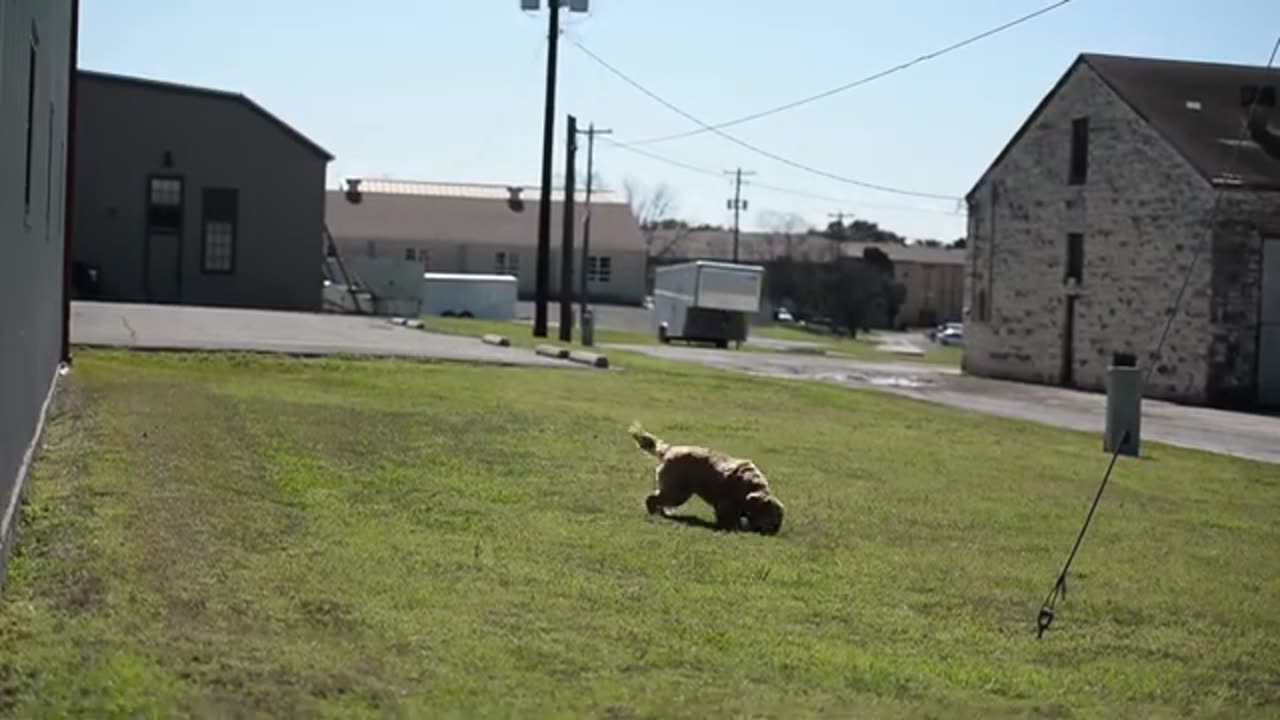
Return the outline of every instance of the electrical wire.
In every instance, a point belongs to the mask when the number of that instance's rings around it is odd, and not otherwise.
[[[804,190],[774,185],[752,180],[743,182],[744,186],[748,186],[776,193],[801,197],[844,205],[851,205],[895,210],[938,214],[956,218],[964,217],[964,213],[921,207],[854,201]],[[707,168],[693,165],[646,150],[635,147],[634,143],[623,142],[609,138],[601,138],[601,141],[619,149],[649,158],[656,161],[691,172],[712,177],[723,178],[723,173]]]
[[[591,59],[609,72],[660,104],[694,123],[743,148],[779,163],[819,176],[847,184],[887,193],[941,200],[960,201],[960,196],[911,190],[864,181],[823,170],[807,165],[761,148],[738,138],[708,124],[663,98],[606,61],[588,48],[577,38],[569,38],[573,45]]]
[[[1060,0],[1049,5],[978,34],[931,52],[919,56],[912,60],[885,69],[853,81],[822,92],[764,110],[733,119],[687,131],[635,141],[631,145],[647,145],[691,137],[742,124],[791,110],[833,96],[906,70],[918,64],[940,57],[1027,22],[1070,3],[1073,0]]]
[[[1053,586],[1042,603],[1037,619],[1037,638],[1042,637],[1054,621],[1057,601],[1065,595],[1067,574],[1075,559],[1114,469],[1121,450],[1131,440],[1127,430],[1115,445],[1109,462],[1083,524]],[[1146,386],[1153,368],[1159,363],[1163,348],[1178,312],[1200,256],[1211,238],[1225,189],[1219,186],[1207,215],[1205,234],[1195,246],[1191,259],[1161,333],[1151,359],[1141,377],[1142,387]],[[1245,141],[1258,101],[1256,96],[1249,106],[1247,114],[1227,167],[1233,172],[1238,162],[1239,152]],[[1280,49],[1280,37],[1277,38],[1264,69],[1272,69]]]

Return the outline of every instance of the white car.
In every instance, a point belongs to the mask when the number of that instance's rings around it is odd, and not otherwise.
[[[964,346],[963,333],[963,326],[958,324],[953,326],[949,324],[944,330],[937,335],[937,342],[944,346]]]

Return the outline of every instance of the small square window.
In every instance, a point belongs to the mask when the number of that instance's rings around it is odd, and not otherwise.
[[[604,283],[609,283],[611,280],[611,257],[590,256],[588,259],[587,276],[589,282]]]
[[[513,252],[497,251],[495,255],[494,267],[495,273],[501,274],[518,275],[519,265],[519,254]]]
[[[152,206],[169,207],[178,206],[181,202],[181,181],[174,178],[155,178],[151,181],[150,192]]]
[[[409,247],[410,248],[405,248],[404,255],[406,261],[417,261],[416,252],[415,248]]]

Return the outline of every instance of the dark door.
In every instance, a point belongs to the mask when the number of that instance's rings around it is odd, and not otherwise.
[[[1076,297],[1068,294],[1065,298],[1062,346],[1062,361],[1060,378],[1060,384],[1065,387],[1074,387],[1074,321]]]
[[[1280,238],[1268,238],[1263,241],[1263,256],[1260,338],[1258,362],[1258,399],[1261,406],[1280,407]]]
[[[157,303],[175,303],[181,301],[181,277],[184,205],[183,180],[176,177],[151,177],[148,182],[147,193],[147,224],[144,242],[144,287],[147,301]]]

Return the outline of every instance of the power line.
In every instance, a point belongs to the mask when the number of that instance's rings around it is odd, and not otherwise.
[[[752,180],[743,183],[755,188],[779,194],[783,194],[842,205],[851,205],[882,209],[936,214],[956,218],[963,218],[965,213],[916,206],[856,201],[794,188],[779,186]],[[612,147],[632,153],[693,173],[720,178],[723,174],[715,170],[694,165],[647,150],[635,147],[633,143],[626,143],[606,138],[601,139]]]
[[[1055,3],[973,36],[905,62],[831,89],[761,111],[730,120],[688,131],[636,141],[632,145],[649,145],[694,136],[742,124],[780,113],[836,95],[908,69],[916,65],[942,56],[1022,24],[1070,3],[1073,0],[1060,0]]]
[[[1110,459],[1092,503],[1072,548],[1053,585],[1042,604],[1037,617],[1037,636],[1042,637],[1054,620],[1057,600],[1065,596],[1067,574],[1078,552],[1111,476],[1121,451],[1130,440],[1127,432],[1116,442]],[[1213,203],[1208,211],[1204,234],[1199,242],[1195,244],[1191,259],[1147,367],[1142,375],[1140,388],[1145,386],[1153,369],[1158,363],[1165,343],[1189,285],[1200,256],[1212,236],[1215,221],[1221,207],[1221,200],[1226,191],[1221,185],[1215,193]],[[1258,103],[1258,97],[1254,97],[1248,108],[1248,113],[1242,126],[1227,167],[1233,172],[1237,164],[1240,148],[1243,146]],[[1276,38],[1265,68],[1270,71],[1280,50],[1280,37]]]
[[[610,64],[576,39],[571,39],[573,45],[595,62],[625,82],[655,101],[694,123],[737,145],[769,159],[809,173],[847,184],[888,193],[942,200],[960,200],[959,196],[910,190],[863,181],[816,168],[763,149],[740,139],[708,124],[658,95]]]

